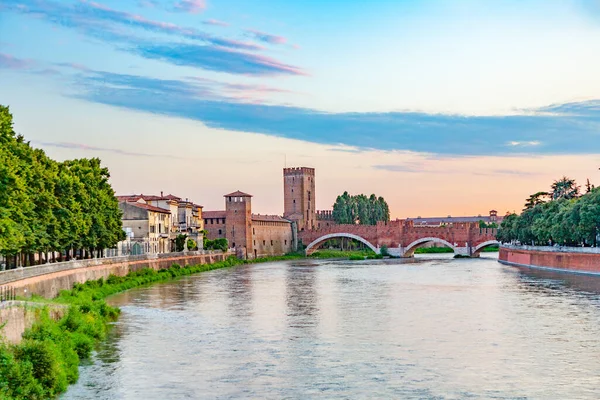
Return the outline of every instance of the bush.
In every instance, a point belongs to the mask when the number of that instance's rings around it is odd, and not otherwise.
[[[380,255],[385,257],[386,256],[390,256],[388,249],[389,248],[385,245],[382,245],[380,249]]]
[[[186,244],[187,248],[189,251],[193,251],[198,250],[197,243],[192,239],[188,239]]]
[[[55,343],[48,341],[40,341],[27,339],[15,348],[15,353],[16,359],[23,363],[29,363],[32,367],[32,375],[45,390],[46,394],[51,397],[56,395],[66,390],[68,383],[65,370],[61,366],[61,357],[60,352]]]

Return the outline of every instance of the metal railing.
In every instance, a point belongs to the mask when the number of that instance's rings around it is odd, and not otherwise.
[[[6,286],[2,286],[4,287],[0,287],[0,303],[3,302],[14,300],[16,299],[16,290],[14,287]]]

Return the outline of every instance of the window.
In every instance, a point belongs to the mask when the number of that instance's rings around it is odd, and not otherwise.
[[[253,234],[255,234],[255,228],[253,228]]]
[[[286,241],[285,239],[284,244],[287,245],[287,240]]]
[[[264,239],[263,242],[263,246],[266,245],[266,241]]]
[[[220,235],[222,235],[222,231],[220,228],[218,231],[219,236]]]
[[[295,198],[293,201],[294,205],[296,202]]]
[[[273,240],[269,241],[271,242],[271,246],[273,246]]]
[[[256,246],[256,240],[253,241],[254,246]]]

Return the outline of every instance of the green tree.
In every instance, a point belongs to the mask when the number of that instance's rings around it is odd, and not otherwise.
[[[531,195],[526,201],[524,208],[524,210],[527,210],[532,208],[538,205],[542,204],[546,202],[550,195],[548,192],[545,192],[541,191]]]
[[[566,199],[570,199],[575,198],[579,196],[579,186],[576,185],[576,180],[563,176],[561,179],[557,180],[553,183],[551,187],[552,189],[551,196],[553,200]]]
[[[340,196],[338,196],[333,206],[333,219],[339,224],[353,224],[374,225],[380,221],[388,221],[390,216],[389,207],[383,197],[377,197],[374,193],[368,197],[363,194],[352,196],[347,193],[349,192],[345,192]]]

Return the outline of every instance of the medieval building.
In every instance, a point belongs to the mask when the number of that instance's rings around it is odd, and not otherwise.
[[[252,195],[239,191],[224,195],[225,211],[207,211],[203,212],[205,230],[209,239],[226,238],[230,247],[235,250],[238,256],[245,258],[255,258],[263,256],[286,254],[296,249],[296,224],[290,220],[274,215],[252,214]]]

